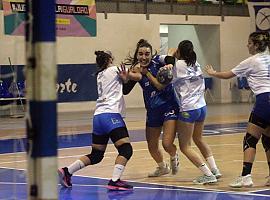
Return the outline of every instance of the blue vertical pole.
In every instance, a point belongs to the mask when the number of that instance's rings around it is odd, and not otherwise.
[[[56,66],[55,45],[56,38],[55,31],[55,0],[27,0],[26,3],[27,12],[26,17],[27,21],[26,30],[26,52],[27,62],[26,67],[27,95],[28,104],[27,107],[27,116],[26,120],[27,126],[27,136],[28,146],[27,150],[28,160],[28,199],[35,200],[54,200],[58,199],[57,184],[57,133],[56,88],[55,90],[57,74]]]

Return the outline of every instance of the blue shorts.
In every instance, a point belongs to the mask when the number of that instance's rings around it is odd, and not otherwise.
[[[256,101],[252,112],[257,116],[258,116],[270,124],[270,93],[263,93],[256,96]]]
[[[159,108],[151,109],[150,108],[147,112],[146,126],[149,127],[159,127],[163,126],[163,123],[168,120],[177,120],[178,115],[179,111],[177,104],[172,106],[163,106]]]
[[[108,134],[114,129],[122,127],[126,127],[126,125],[120,113],[105,113],[103,114],[99,114],[94,116],[93,121],[93,133],[97,135],[103,135]]]
[[[195,122],[201,122],[205,120],[207,111],[207,107],[205,105],[204,107],[197,109],[188,111],[184,111],[179,113],[178,120],[186,122],[194,123]]]

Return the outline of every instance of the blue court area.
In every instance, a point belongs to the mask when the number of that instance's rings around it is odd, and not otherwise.
[[[258,190],[253,190],[252,192],[230,191],[216,190],[200,189],[195,187],[183,187],[146,183],[134,182],[130,182],[134,187],[134,191],[110,191],[106,188],[108,181],[107,179],[93,177],[89,176],[90,177],[74,176],[72,180],[73,182],[73,189],[63,188],[59,185],[59,199],[62,200],[129,200],[186,200],[184,199],[191,200],[225,200],[236,199],[253,200],[270,200],[270,189]],[[27,190],[26,179],[27,175],[25,170],[19,170],[0,167],[0,200],[10,200],[12,199],[27,200]],[[244,132],[247,124],[245,123],[234,123],[236,124],[208,125],[206,126],[204,131],[205,135],[233,134],[234,133]],[[59,148],[68,148],[84,146],[88,146],[91,142],[91,133],[68,136],[59,136]],[[25,139],[19,140],[8,140],[0,140],[0,154],[9,153],[20,152],[24,151]],[[137,130],[135,131],[130,131],[130,134],[132,142],[145,140],[144,131],[142,130]]]
[[[238,200],[270,200],[270,191],[267,190],[249,193],[243,193],[219,191],[191,188],[168,186],[144,183],[130,182],[134,187],[134,191],[109,191],[106,187],[108,180],[98,178],[74,176],[73,179],[73,188],[71,189],[59,186],[59,199],[62,200],[130,200],[176,200],[180,199],[197,200],[227,200],[231,199]],[[27,200],[26,172],[22,170],[16,170],[0,168],[0,200],[7,200],[12,199]]]

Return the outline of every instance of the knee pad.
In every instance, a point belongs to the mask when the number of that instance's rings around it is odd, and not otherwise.
[[[253,148],[256,149],[256,146],[258,142],[258,139],[250,134],[251,133],[246,133],[246,134],[243,141],[243,151],[244,151],[249,148]]]
[[[91,154],[85,155],[90,159],[91,165],[92,165],[96,164],[102,161],[102,160],[104,156],[104,151],[99,150],[95,149],[92,149],[92,150]]]
[[[123,144],[118,147],[117,148],[119,155],[123,156],[124,157],[128,160],[130,159],[133,153],[133,151],[132,147],[130,143],[125,143]]]
[[[269,149],[270,151],[270,137],[266,136],[263,134],[262,137],[262,143],[265,150],[266,153]]]

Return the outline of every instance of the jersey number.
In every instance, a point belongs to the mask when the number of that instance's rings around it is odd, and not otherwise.
[[[102,82],[97,82],[97,84],[98,96],[101,97],[103,92],[102,86]]]

